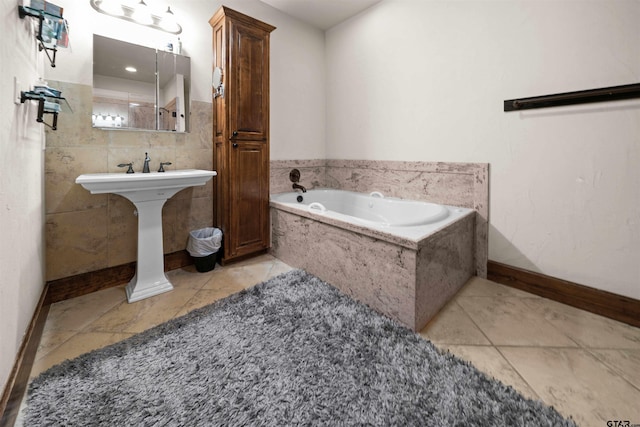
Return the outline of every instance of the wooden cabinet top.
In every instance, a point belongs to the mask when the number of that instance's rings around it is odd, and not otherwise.
[[[209,21],[209,22],[212,27],[218,24],[218,22],[226,17],[236,21],[239,21],[244,23],[261,29],[269,33],[276,29],[276,27],[256,19],[249,16],[236,11],[225,6],[221,6],[215,13]]]

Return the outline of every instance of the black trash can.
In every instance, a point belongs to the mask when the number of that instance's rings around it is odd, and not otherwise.
[[[207,272],[213,270],[215,266],[219,249],[221,245],[222,233],[220,229],[211,227],[207,228],[190,231],[189,240],[187,246],[187,250],[194,259],[195,268],[199,272]]]

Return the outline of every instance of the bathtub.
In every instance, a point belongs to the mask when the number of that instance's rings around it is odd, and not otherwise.
[[[361,193],[330,189],[314,189],[303,193],[284,193],[271,195],[272,254],[292,266],[304,269],[337,287],[347,294],[415,330],[420,330],[475,272],[475,253],[474,249],[475,213],[472,209],[387,197],[379,192]]]

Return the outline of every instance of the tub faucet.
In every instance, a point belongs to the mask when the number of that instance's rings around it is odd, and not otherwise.
[[[150,158],[148,155],[148,153],[145,153],[145,156],[143,168],[143,173],[150,173],[149,163],[151,159]]]
[[[294,182],[292,186],[293,189],[300,189],[304,194],[307,191],[305,187],[301,185],[296,182]]]

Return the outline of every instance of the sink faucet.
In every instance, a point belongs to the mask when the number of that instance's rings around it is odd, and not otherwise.
[[[303,193],[307,193],[305,192],[307,191],[305,187],[301,185],[296,182],[294,182],[292,186],[293,190],[298,189],[302,190]]]
[[[151,159],[150,158],[148,155],[148,153],[145,153],[145,158],[143,168],[143,173],[150,173],[149,163]]]

